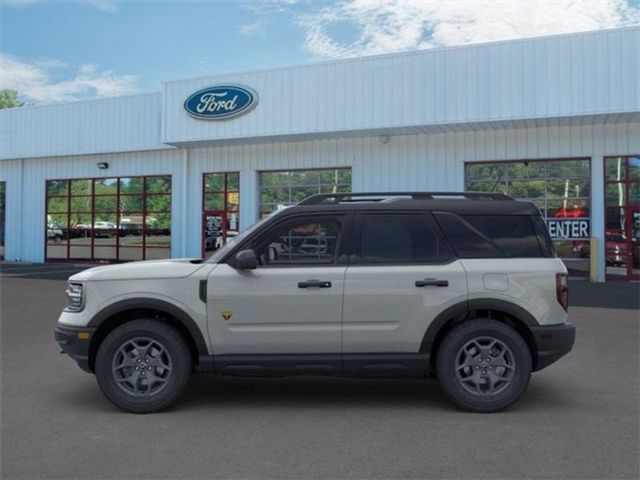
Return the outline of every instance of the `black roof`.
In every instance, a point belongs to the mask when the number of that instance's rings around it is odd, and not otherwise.
[[[370,211],[396,211],[401,210],[446,211],[464,214],[523,215],[540,215],[539,209],[532,203],[514,200],[513,198],[501,193],[473,192],[365,192],[359,193],[319,194],[307,198],[296,205],[287,209],[288,213],[303,212]]]

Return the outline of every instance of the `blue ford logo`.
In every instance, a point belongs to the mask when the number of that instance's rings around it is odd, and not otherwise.
[[[232,85],[225,85],[223,86],[213,86],[198,91],[188,97],[184,104],[185,110],[192,116],[199,119],[216,120],[227,119],[241,115],[252,109],[257,103],[258,98],[256,92],[244,86]]]

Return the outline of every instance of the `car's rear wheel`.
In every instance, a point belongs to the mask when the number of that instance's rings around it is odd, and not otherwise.
[[[530,378],[532,366],[531,354],[527,345],[518,332],[506,324],[490,319],[478,319],[462,323],[449,332],[438,349],[436,361],[436,370],[439,383],[446,394],[455,404],[466,410],[477,412],[493,412],[503,410],[517,401],[525,391]]]
[[[141,319],[125,323],[111,332],[100,345],[96,358],[95,371],[99,386],[107,398],[115,405],[124,410],[135,413],[151,413],[166,409],[180,397],[187,385],[190,377],[192,362],[190,351],[182,335],[171,326],[156,320]]]

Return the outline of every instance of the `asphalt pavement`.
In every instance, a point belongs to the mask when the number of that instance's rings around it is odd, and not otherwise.
[[[534,375],[525,396],[507,412],[485,415],[460,412],[447,401],[434,380],[361,380],[317,378],[250,379],[195,376],[183,400],[168,412],[144,416],[122,413],[101,396],[93,376],[83,373],[57,346],[52,338],[56,319],[64,303],[64,280],[73,266],[56,266],[56,273],[36,266],[28,273],[0,268],[0,302],[2,359],[1,478],[492,478],[638,478],[640,398],[639,313],[637,302],[605,299],[634,294],[637,285],[619,287],[601,286],[597,293],[608,308],[598,308],[593,292],[583,285],[587,299],[572,294],[573,305],[569,311],[578,329],[575,350],[561,361]]]

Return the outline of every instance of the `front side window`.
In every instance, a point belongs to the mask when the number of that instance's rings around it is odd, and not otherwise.
[[[430,216],[422,213],[410,214],[378,214],[373,213],[361,215],[359,223],[360,262],[365,263],[432,263],[445,261],[453,257],[453,253]]]
[[[286,223],[273,229],[261,240],[255,249],[261,265],[298,265],[331,264],[335,262],[341,234],[341,224],[338,219],[322,217],[317,219],[302,219]]]
[[[275,171],[264,171],[259,173],[259,188],[260,192],[259,209],[261,218],[282,207],[295,204],[312,195],[322,193],[351,193],[351,168],[336,168],[334,169]]]

